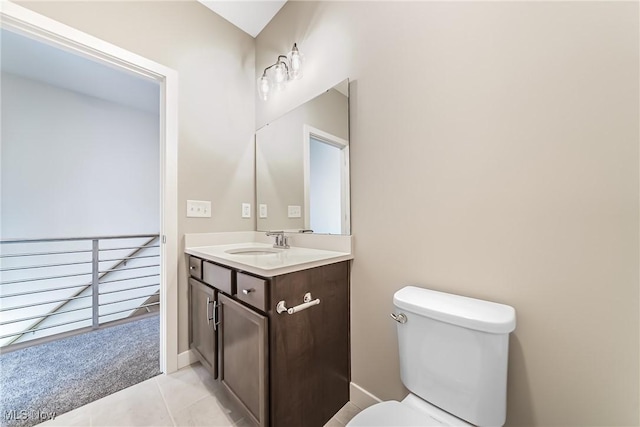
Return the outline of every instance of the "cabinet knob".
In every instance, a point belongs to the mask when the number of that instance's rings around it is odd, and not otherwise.
[[[195,270],[196,267],[194,266],[189,266],[190,271],[191,270]]]
[[[248,295],[250,293],[255,291],[256,290],[252,288],[250,289],[243,289],[242,292],[243,294]]]

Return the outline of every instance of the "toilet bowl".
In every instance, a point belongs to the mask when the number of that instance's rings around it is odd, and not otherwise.
[[[502,426],[506,419],[506,396],[509,334],[515,329],[515,311],[511,306],[411,286],[407,286],[396,292],[393,299],[396,310],[391,316],[397,323],[401,381],[411,393],[403,400],[383,402],[370,406],[354,417],[347,425],[351,427],[450,426]]]

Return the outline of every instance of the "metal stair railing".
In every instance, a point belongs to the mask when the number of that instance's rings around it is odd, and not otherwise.
[[[91,329],[95,329],[115,318],[125,318],[160,305],[159,299],[150,300],[159,290],[159,283],[145,283],[159,276],[159,250],[157,254],[146,254],[154,248],[159,248],[159,236],[155,234],[48,239],[16,239],[0,241],[0,316],[0,339],[7,339],[0,346],[5,350],[30,333],[35,334],[47,329],[58,328],[85,330],[86,326],[73,328],[72,324],[91,322]],[[20,261],[33,257],[84,256],[91,254],[91,261],[72,260],[65,262],[41,263],[34,265],[20,265]],[[45,284],[58,280],[73,280],[91,274],[91,282],[71,285],[49,287]],[[35,244],[56,245],[54,249],[14,252],[6,248],[20,246],[30,246]],[[54,303],[58,303],[47,311],[22,317],[11,313]],[[65,268],[70,270],[61,272],[70,274],[54,274],[31,277],[26,273],[51,268]],[[74,250],[57,247],[72,242],[91,243],[91,249]],[[100,242],[133,241],[147,239],[141,243],[129,243],[122,247],[101,247]],[[58,315],[74,316],[70,321],[49,325],[47,321]],[[34,298],[38,300],[25,304],[7,305],[7,299]],[[6,331],[7,326],[33,320],[27,327],[20,326],[20,331]],[[44,299],[45,294],[71,291],[63,298]],[[91,305],[77,308],[72,304],[91,297]],[[129,250],[124,256],[100,258],[101,253],[121,253]],[[142,285],[124,287],[130,280],[145,279]],[[131,277],[132,272],[154,268],[151,274],[139,274]],[[158,263],[128,266],[128,264],[148,261],[155,258]],[[89,264],[92,272],[78,272],[73,270]],[[91,318],[75,318],[90,308]],[[6,287],[32,287],[25,290],[21,289],[5,292]],[[116,295],[132,290],[134,295],[123,298]],[[103,314],[100,308],[116,307],[116,309]],[[3,280],[6,273],[16,277],[11,280]],[[6,260],[18,265],[4,267]],[[114,287],[110,290],[99,291],[106,286]],[[123,277],[106,280],[119,275]]]
[[[129,317],[134,317],[153,312],[159,310],[159,305],[155,304],[160,302],[160,295],[159,290],[153,294],[149,296],[147,300],[142,303],[139,308],[129,315]]]

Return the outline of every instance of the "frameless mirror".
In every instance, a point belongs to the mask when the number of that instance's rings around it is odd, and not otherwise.
[[[329,90],[256,131],[256,181],[257,231],[282,230],[293,232],[309,232],[327,234],[350,234],[349,159],[349,81],[345,80]]]

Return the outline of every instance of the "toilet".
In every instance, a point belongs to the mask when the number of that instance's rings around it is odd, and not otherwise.
[[[509,334],[516,326],[515,310],[511,306],[410,286],[406,286],[395,293],[393,299],[396,310],[391,316],[397,323],[401,380],[411,393],[403,400],[378,403],[362,411],[348,423],[349,427],[400,426],[503,426],[506,419],[506,396]]]

